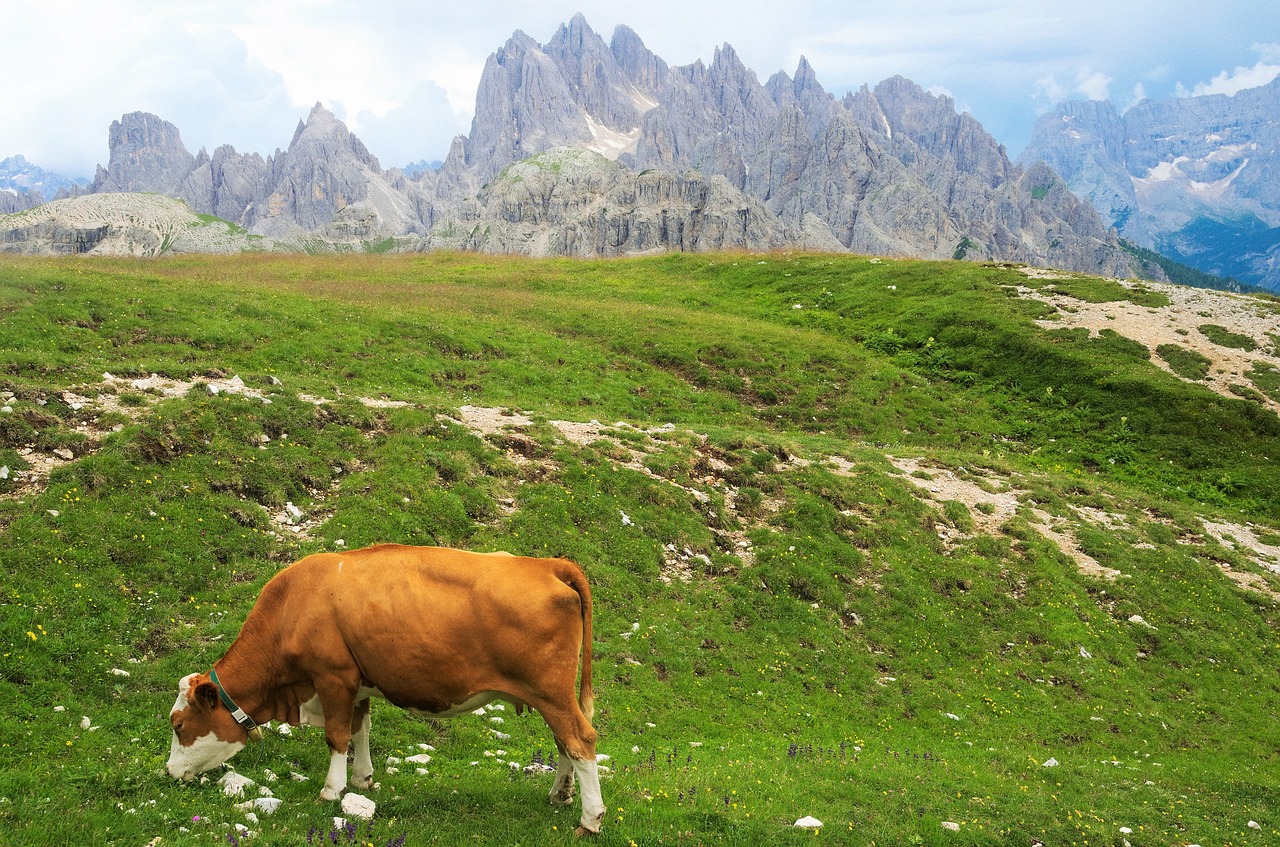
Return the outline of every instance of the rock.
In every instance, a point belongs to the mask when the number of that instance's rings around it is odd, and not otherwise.
[[[824,826],[823,822],[812,816],[806,816],[797,820],[793,826],[798,828],[819,829]]]
[[[946,830],[954,832],[958,832],[961,828],[959,823],[951,821],[945,821],[941,823],[941,827]]]
[[[247,788],[250,788],[256,785],[255,781],[233,771],[229,771],[218,780],[217,784],[221,787],[224,794],[229,797],[242,796]]]
[[[344,814],[366,820],[370,819],[375,815],[376,803],[363,795],[348,793],[342,797],[341,808]]]
[[[247,812],[259,811],[269,815],[274,813],[278,810],[282,803],[280,799],[268,796],[262,796],[252,800],[234,805],[236,809]]]
[[[100,167],[92,188],[92,193],[135,192],[175,195],[183,182],[195,167],[195,158],[186,149],[176,126],[154,115],[143,112],[133,112],[112,123],[108,136],[109,164],[105,170]]]
[[[1046,761],[1041,766],[1047,768],[1058,767],[1059,763],[1056,759],[1051,757]]]

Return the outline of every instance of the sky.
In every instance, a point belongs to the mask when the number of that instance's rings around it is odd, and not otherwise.
[[[150,112],[176,125],[190,152],[231,144],[240,152],[266,155],[287,147],[297,125],[318,101],[341,118],[386,168],[444,158],[455,135],[468,134],[484,62],[518,29],[543,44],[578,11],[607,42],[618,24],[630,26],[653,52],[673,66],[711,61],[717,47],[729,43],[762,83],[780,69],[792,75],[803,55],[824,88],[838,97],[898,74],[954,100],[957,111],[971,113],[1016,158],[1028,141],[1036,118],[1064,99],[1109,99],[1122,111],[1141,99],[1234,92],[1268,82],[1280,73],[1280,4],[1273,0],[1225,0],[1220,5],[1188,0],[784,0],[648,0],[642,3],[577,0],[436,2],[425,0],[200,0],[43,0],[12,4],[0,18],[0,159],[15,155],[63,176],[92,177],[97,164],[107,164],[109,125],[131,111]]]

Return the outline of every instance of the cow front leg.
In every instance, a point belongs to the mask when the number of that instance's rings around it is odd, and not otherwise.
[[[369,745],[371,724],[370,713],[370,702],[368,697],[356,705],[353,721],[352,745],[353,749],[353,763],[352,784],[357,787],[368,789],[373,785],[373,767]]]
[[[331,748],[331,757],[325,783],[320,793],[321,800],[331,801],[339,799],[347,783],[347,750],[337,751]]]
[[[330,749],[330,763],[325,783],[320,794],[322,800],[330,801],[339,799],[347,784],[347,754],[350,746],[355,718],[354,698],[351,693],[343,691],[319,692],[324,714],[326,740]]]
[[[574,790],[574,770],[569,756],[563,745],[556,739],[558,753],[556,777],[549,795],[550,803],[557,805],[568,805],[573,802]]]
[[[593,758],[587,759],[572,759],[572,766],[577,775],[581,793],[582,807],[582,815],[577,834],[597,834],[601,828],[606,809],[603,802],[599,779],[597,761]]]

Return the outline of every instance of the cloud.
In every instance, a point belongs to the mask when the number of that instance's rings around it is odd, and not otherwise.
[[[445,88],[430,81],[416,83],[404,101],[380,115],[366,110],[357,113],[352,122],[360,139],[378,159],[383,168],[400,167],[424,159],[444,158],[441,151],[447,151],[452,140],[458,134],[467,132],[469,128],[461,122]]]
[[[1055,106],[1078,95],[1082,95],[1089,100],[1109,100],[1109,88],[1113,80],[1108,74],[1085,67],[1076,70],[1074,82],[1065,84],[1052,75],[1044,76],[1036,80],[1033,91],[1033,98],[1042,112],[1050,110]]]
[[[1218,94],[1232,96],[1243,90],[1267,85],[1280,75],[1280,43],[1262,43],[1253,45],[1254,51],[1260,54],[1260,61],[1251,67],[1238,66],[1232,71],[1222,71],[1207,82],[1198,83],[1189,89],[1181,83],[1177,84],[1176,91],[1179,97],[1200,96]]]
[[[1101,72],[1083,69],[1078,73],[1076,90],[1091,100],[1109,100],[1109,86],[1113,78]]]

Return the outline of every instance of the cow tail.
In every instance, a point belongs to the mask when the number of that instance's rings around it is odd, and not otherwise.
[[[576,591],[580,598],[583,633],[581,676],[578,701],[581,710],[588,720],[592,720],[594,711],[594,697],[592,677],[593,627],[591,590],[586,576],[576,564],[566,561],[559,577],[567,585]]]

